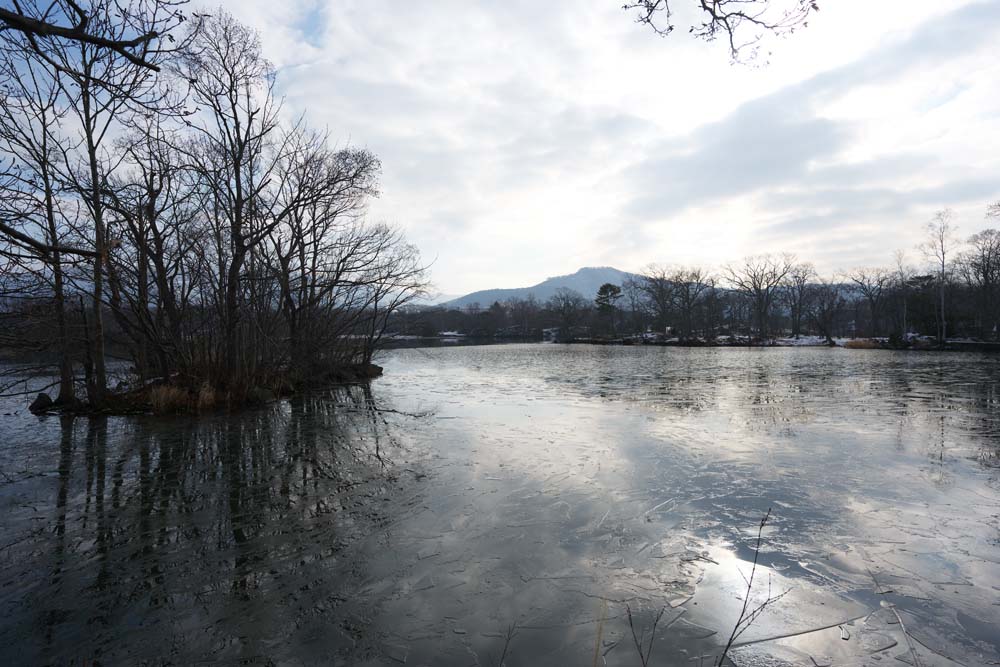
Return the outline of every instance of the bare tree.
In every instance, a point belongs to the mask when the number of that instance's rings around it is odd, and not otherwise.
[[[725,268],[726,276],[733,287],[748,298],[752,304],[758,337],[762,340],[767,340],[769,332],[768,328],[773,306],[780,287],[796,263],[794,256],[788,254],[778,255],[767,254],[747,257],[742,264],[730,265]]]
[[[932,264],[937,275],[938,291],[938,343],[943,344],[947,337],[946,298],[946,293],[951,261],[954,250],[957,228],[953,221],[954,213],[949,209],[943,209],[936,213],[931,221],[925,226],[927,238],[919,247],[928,261]]]
[[[725,311],[726,297],[725,292],[718,287],[718,279],[711,276],[709,286],[704,295],[703,300],[705,335],[708,340],[713,340],[717,337],[719,328],[724,320],[725,316]]]
[[[818,0],[698,0],[691,5],[699,11],[699,19],[692,22],[687,31],[695,37],[711,41],[721,37],[726,41],[733,60],[738,60],[749,50],[751,58],[756,56],[759,44],[766,34],[785,35],[793,32],[798,28],[807,26],[810,15],[819,10]],[[624,4],[623,9],[630,11],[636,10],[638,22],[650,26],[658,35],[667,36],[677,28],[674,21],[676,0],[630,0]]]
[[[833,344],[834,327],[838,317],[846,304],[841,288],[835,279],[828,281],[821,281],[811,289],[809,317],[820,334],[825,337],[829,345]]]
[[[789,310],[791,325],[791,335],[797,339],[801,334],[802,324],[809,306],[808,302],[811,294],[810,286],[817,278],[815,268],[810,262],[795,264],[788,273],[783,286],[783,299]]]
[[[65,312],[65,257],[89,257],[93,263],[87,287],[91,292],[91,327],[86,363],[88,395],[94,405],[101,404],[106,387],[103,314],[104,266],[109,254],[101,187],[113,162],[103,150],[106,138],[114,131],[127,107],[154,104],[155,69],[171,49],[169,32],[183,19],[174,0],[96,0],[86,3],[58,0],[50,3],[15,2],[12,9],[0,10],[0,48],[3,52],[5,77],[11,84],[5,91],[6,138],[14,140],[22,164],[31,164],[36,178],[23,182],[25,194],[43,204],[38,208],[46,222],[37,233],[27,233],[0,222],[0,233],[35,254],[51,268],[59,336],[62,341],[60,397],[68,402],[72,397]],[[55,224],[71,191],[84,206],[85,215],[76,215],[76,241],[67,245],[65,232]],[[64,140],[72,119],[76,125],[78,141]],[[80,247],[82,239],[89,240],[91,247]]]
[[[294,190],[292,197],[271,196],[275,192],[283,194],[279,170],[290,152],[298,151],[299,133],[282,135],[279,122],[279,104],[272,94],[275,74],[273,66],[263,58],[258,35],[223,11],[205,20],[173,67],[175,74],[190,84],[190,96],[202,111],[185,122],[195,136],[186,146],[188,158],[201,183],[203,216],[210,222],[213,247],[207,263],[215,273],[212,280],[222,322],[222,334],[214,350],[208,352],[215,367],[213,381],[221,385],[243,386],[246,380],[237,360],[248,352],[250,340],[260,332],[251,327],[241,327],[242,286],[251,252],[297,207],[308,188]]]
[[[75,120],[78,142],[74,150],[64,150],[61,157],[61,177],[77,195],[87,214],[78,233],[91,241],[94,254],[92,270],[88,277],[91,300],[89,353],[94,372],[87,372],[87,389],[91,403],[96,406],[103,402],[107,384],[103,306],[105,297],[105,272],[111,243],[106,226],[106,203],[103,197],[103,185],[114,170],[118,159],[107,149],[108,141],[130,111],[140,108],[159,110],[166,98],[159,88],[156,72],[147,65],[160,63],[169,55],[168,51],[145,46],[140,59],[127,50],[111,48],[80,39],[53,39],[39,42],[29,34],[30,52],[51,68],[60,88],[60,103],[70,109],[67,115]],[[73,13],[80,17],[89,33],[115,42],[137,31],[143,34],[174,26],[177,21],[170,8],[156,0],[135,0],[127,5],[113,0],[93,0],[85,11],[78,5],[72,5]]]
[[[630,326],[632,333],[642,333],[645,328],[645,315],[647,308],[647,302],[642,278],[637,279],[630,276],[622,283],[622,291],[627,304],[630,316]]]
[[[907,263],[905,253],[902,249],[897,249],[894,254],[894,288],[900,303],[899,318],[899,322],[900,326],[899,333],[901,339],[905,338],[908,333],[908,311],[910,284],[914,273]]]
[[[673,313],[675,298],[674,290],[675,285],[672,279],[671,272],[668,268],[653,264],[642,271],[640,284],[656,325],[662,333],[670,321]]]
[[[693,337],[699,321],[704,325],[703,329],[712,330],[707,324],[708,316],[699,318],[699,314],[704,310],[706,298],[710,295],[714,295],[715,279],[707,270],[697,267],[686,267],[668,268],[658,265],[650,265],[642,273],[638,286],[641,290],[658,326],[662,329],[669,324],[675,325],[680,338],[689,339]],[[715,332],[708,330],[709,336]]]
[[[180,163],[183,156],[173,147],[178,141],[176,130],[168,128],[163,117],[153,114],[137,119],[136,128],[118,143],[127,172],[107,181],[104,192],[108,207],[115,215],[109,226],[114,235],[127,241],[108,260],[109,282],[112,294],[110,305],[118,323],[135,344],[136,369],[144,380],[155,365],[160,376],[167,379],[171,370],[190,371],[193,357],[184,337],[194,324],[191,303],[198,281],[197,246],[205,239],[198,222],[193,189],[189,187],[190,173]]]
[[[694,334],[696,313],[703,303],[705,297],[714,286],[714,278],[706,271],[698,267],[681,268],[675,270],[669,278],[673,285],[673,296],[675,308],[679,315],[681,323],[680,331],[682,339],[690,339]]]
[[[525,299],[515,297],[509,300],[506,305],[512,321],[519,330],[519,335],[523,336],[527,336],[531,334],[534,322],[537,317],[540,306],[537,300],[533,294],[529,294]]]
[[[877,267],[873,268],[857,268],[847,277],[859,288],[869,307],[869,336],[874,337],[881,331],[880,324],[884,302],[887,292],[893,281],[893,276],[891,272],[882,268]]]
[[[8,254],[26,271],[38,274],[41,279],[50,284],[55,312],[60,381],[57,403],[66,406],[74,401],[74,385],[72,356],[73,342],[70,335],[66,303],[65,255],[78,257],[85,253],[64,244],[63,238],[67,231],[62,212],[60,187],[53,161],[58,157],[61,138],[58,124],[67,111],[58,104],[59,88],[57,82],[43,66],[33,61],[22,61],[16,48],[5,48],[0,53],[0,73],[7,82],[0,90],[0,153],[10,155],[10,179],[0,186],[2,216],[18,225],[20,229],[0,222],[0,229],[19,251]]]
[[[576,291],[566,288],[561,288],[546,302],[546,306],[556,317],[560,325],[562,338],[567,339],[572,336],[572,329],[580,322],[589,302]]]
[[[968,238],[969,250],[960,256],[958,262],[959,270],[966,283],[975,294],[977,318],[979,322],[980,336],[996,338],[1000,315],[997,310],[1000,306],[1000,231],[993,229],[986,229]]]
[[[405,242],[400,231],[384,225],[376,225],[372,231],[381,242],[380,261],[361,276],[361,293],[368,297],[362,310],[364,339],[361,360],[362,364],[370,364],[392,315],[427,292],[426,267],[422,264],[416,247]]]

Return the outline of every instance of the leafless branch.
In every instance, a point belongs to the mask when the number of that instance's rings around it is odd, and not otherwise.
[[[639,655],[641,663],[643,667],[648,667],[654,643],[656,629],[665,612],[666,607],[661,607],[654,619],[650,633],[648,644],[644,646],[645,634],[645,630],[643,630],[637,635],[630,606],[626,604],[627,617],[633,641]]]
[[[701,18],[690,25],[687,31],[694,36],[709,41],[722,37],[726,40],[732,60],[740,60],[746,51],[751,51],[750,59],[756,56],[758,44],[766,34],[784,35],[806,26],[810,15],[819,10],[819,2],[815,0],[697,0],[693,3]],[[638,23],[647,25],[662,37],[670,34],[676,29],[674,5],[678,0],[639,0],[624,3],[623,10],[636,11]]]

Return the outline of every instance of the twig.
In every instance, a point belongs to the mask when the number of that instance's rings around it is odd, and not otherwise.
[[[9,389],[20,382],[13,383],[0,389],[0,398],[10,398],[29,395],[33,395],[44,392],[49,389],[59,384],[59,381],[54,381],[44,386],[38,387],[33,387],[32,389],[18,392],[8,392],[7,389]]]
[[[643,648],[644,631],[637,637],[630,607],[626,605],[627,616],[633,640],[639,654],[640,660],[643,667],[648,667],[655,638],[655,631],[666,609],[665,606],[661,608],[654,620],[651,631],[648,648]]]
[[[606,618],[607,608],[607,601],[602,599],[601,608],[601,616],[598,623],[597,634],[595,641],[594,655],[592,666],[597,667],[600,654],[601,641],[603,636],[604,623]]]
[[[914,667],[920,667],[920,663],[917,655],[901,617],[894,604],[884,601],[881,603],[892,612],[897,620],[912,658]],[[892,592],[888,590],[883,590],[875,575],[869,567],[865,568],[875,584],[875,592],[880,595]]]
[[[512,640],[516,634],[517,630],[517,621],[508,626],[505,636],[505,643],[500,658],[499,663],[497,663],[497,667],[504,667],[505,662]]]
[[[763,611],[767,605],[783,596],[785,592],[776,598],[771,598],[769,590],[768,598],[747,616],[747,611],[749,604],[752,590],[752,586],[757,566],[762,538],[762,532],[771,514],[770,506],[767,512],[760,522],[754,554],[754,558],[750,576],[747,585],[747,592],[745,596],[742,609],[725,647],[716,664],[720,667],[724,662],[728,653],[737,637],[742,634]]]
[[[409,412],[386,408],[367,407],[365,408],[355,408],[346,404],[338,404],[334,407],[343,408],[347,408],[347,412],[361,413],[368,412],[397,414],[414,418],[424,418],[435,415],[433,411],[419,412]]]
[[[912,658],[914,667],[921,667],[917,654],[900,615],[897,610],[894,604],[889,603],[888,607],[893,613],[899,625]]]

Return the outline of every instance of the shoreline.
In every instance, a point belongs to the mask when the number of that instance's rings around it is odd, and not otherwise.
[[[337,367],[326,372],[317,380],[295,383],[284,377],[269,384],[250,387],[236,398],[230,393],[222,393],[203,383],[199,386],[152,381],[140,387],[118,391],[109,391],[103,406],[95,408],[82,399],[75,399],[72,403],[64,404],[52,399],[44,390],[37,393],[27,411],[36,416],[67,416],[78,417],[115,416],[154,416],[159,417],[198,416],[223,412],[235,414],[271,403],[279,399],[297,396],[317,389],[364,384],[382,375],[384,368],[371,362]]]
[[[198,416],[223,412],[234,414],[321,388],[363,384],[383,375],[383,368],[375,364],[356,364],[331,369],[319,380],[296,384],[284,378],[268,386],[253,386],[239,399],[209,389],[207,397],[204,388],[153,381],[140,388],[109,392],[105,407],[94,408],[80,398],[70,404],[61,404],[51,398],[44,390],[37,393],[28,407],[29,412],[37,416],[154,416],[161,417]],[[583,345],[637,347],[716,348],[766,349],[783,348],[835,348],[857,350],[970,353],[1000,353],[1000,342],[951,339],[941,346],[929,339],[912,339],[908,345],[893,346],[888,339],[868,338],[836,338],[830,343],[816,336],[771,339],[767,341],[725,338],[710,341],[700,340],[580,337],[564,341],[548,341],[522,338],[450,337],[414,337],[387,339],[386,350],[398,349],[521,344]]]
[[[790,338],[778,338],[763,342],[758,340],[750,341],[744,338],[737,339],[693,340],[668,339],[664,340],[644,340],[633,338],[580,337],[562,341],[547,341],[539,339],[461,336],[437,337],[413,337],[390,338],[385,349],[403,349],[407,348],[518,344],[596,345],[600,346],[651,347],[671,347],[692,348],[701,347],[724,348],[833,348],[860,350],[912,351],[921,352],[1000,352],[1000,342],[979,341],[959,339],[949,340],[943,346],[930,339],[916,339],[906,345],[892,345],[888,339],[870,338],[834,338],[832,344],[814,336],[804,336],[798,339]]]
[[[1000,342],[972,341],[947,341],[942,345],[935,342],[918,341],[905,345],[894,345],[887,340],[865,338],[843,339],[834,339],[833,343],[823,341],[817,342],[792,339],[772,339],[768,341],[705,341],[699,340],[685,341],[677,340],[655,341],[638,341],[622,339],[576,338],[561,344],[619,345],[626,346],[682,347],[687,348],[702,347],[725,348],[835,348],[857,350],[911,351],[920,352],[1000,352]]]

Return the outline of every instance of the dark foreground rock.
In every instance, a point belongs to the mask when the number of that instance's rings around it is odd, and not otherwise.
[[[52,399],[45,393],[39,393],[29,407],[29,411],[35,414],[41,414],[53,407],[54,403]]]

